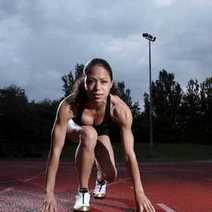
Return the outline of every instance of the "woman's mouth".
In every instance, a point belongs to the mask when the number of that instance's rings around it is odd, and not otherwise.
[[[103,94],[94,94],[94,96],[93,94],[94,98],[99,98],[103,96]]]

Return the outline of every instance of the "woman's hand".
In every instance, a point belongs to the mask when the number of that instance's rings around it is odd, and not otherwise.
[[[54,193],[46,193],[46,196],[44,200],[41,212],[57,212],[57,204],[56,199]]]
[[[156,212],[156,211],[150,201],[143,192],[138,192],[140,193],[136,194],[137,208],[137,210],[135,211],[140,212]]]

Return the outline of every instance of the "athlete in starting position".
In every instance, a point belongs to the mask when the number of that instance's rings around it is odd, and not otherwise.
[[[109,136],[111,122],[115,122],[119,127],[127,165],[131,174],[134,187],[134,192],[138,211],[155,212],[155,209],[145,194],[142,184],[138,165],[134,149],[134,139],[131,128],[132,124],[132,115],[128,106],[117,96],[111,94],[111,89],[113,85],[113,78],[111,68],[107,61],[98,58],[94,58],[87,63],[84,69],[84,75],[76,81],[72,93],[67,97],[63,99],[58,108],[52,132],[51,146],[49,155],[46,179],[46,193],[44,202],[42,212],[53,211],[57,211],[57,205],[54,193],[55,182],[61,153],[64,143],[66,137],[72,141],[79,143],[75,155],[75,161],[79,182],[79,188],[73,208],[77,211],[89,211],[90,203],[90,194],[88,186],[89,179],[93,165],[96,163],[97,169],[97,175],[96,184],[93,193],[94,197],[99,198],[103,198],[106,194],[106,189],[107,183],[115,180],[117,176],[117,172],[114,158],[114,154]]]

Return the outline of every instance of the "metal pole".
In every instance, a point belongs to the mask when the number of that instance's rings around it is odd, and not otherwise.
[[[154,42],[156,39],[156,37],[152,35],[147,33],[143,33],[143,37],[149,41],[149,101],[150,99],[149,108],[149,126],[150,124],[149,128],[150,144],[150,150],[152,154],[153,146],[153,132],[152,115],[152,88],[151,71],[151,42]]]
[[[152,117],[152,87],[151,72],[151,42],[149,39],[149,92],[150,96],[149,94],[150,99],[149,112],[149,117],[150,129],[149,133],[150,137],[150,148],[152,151],[153,145],[153,132]]]

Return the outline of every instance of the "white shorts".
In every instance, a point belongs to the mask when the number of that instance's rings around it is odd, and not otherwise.
[[[77,124],[71,119],[68,121],[68,124],[67,131],[71,131],[74,130],[78,131],[82,129],[82,127]]]

